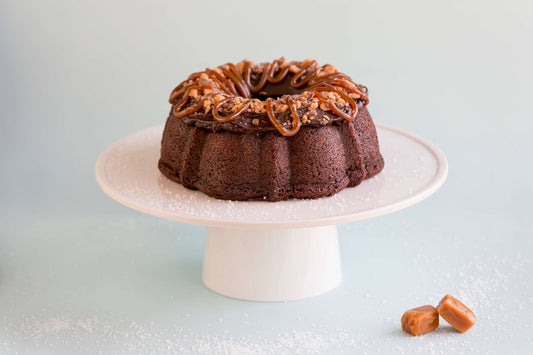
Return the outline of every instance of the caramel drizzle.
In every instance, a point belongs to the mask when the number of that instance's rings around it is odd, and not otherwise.
[[[179,84],[171,93],[169,102],[174,105],[173,110],[174,115],[178,118],[198,112],[203,107],[206,100],[216,102],[211,109],[212,115],[215,120],[222,123],[234,120],[250,107],[252,103],[252,95],[261,91],[267,83],[278,84],[284,80],[290,71],[295,72],[290,82],[294,88],[309,92],[321,102],[327,105],[334,114],[348,121],[352,121],[356,118],[358,111],[356,99],[364,100],[365,106],[369,102],[365,88],[356,84],[345,74],[336,71],[324,74],[321,72],[326,71],[327,64],[319,67],[315,60],[306,60],[302,62],[285,62],[284,57],[269,63],[265,63],[259,80],[254,86],[251,81],[252,65],[251,61],[244,61],[236,65],[231,63],[215,68],[191,74],[187,80]],[[292,120],[292,126],[289,130],[276,118],[273,107],[273,98],[266,98],[265,103],[267,115],[273,126],[284,136],[293,136],[298,132],[302,124],[294,101],[290,96],[287,100]],[[219,112],[223,106],[237,97],[244,98],[244,103],[240,103],[241,107],[234,105],[236,112],[222,116]],[[350,107],[350,112],[346,113],[339,108],[329,93],[334,93],[341,97]],[[206,93],[208,89],[210,94],[204,95],[202,100],[198,100],[184,109],[191,98],[197,99],[198,93]],[[217,100],[218,95],[222,96],[222,100]]]
[[[222,123],[228,122],[233,120],[236,118],[250,106],[252,102],[250,101],[244,104],[242,108],[241,108],[237,111],[229,115],[225,116],[220,115],[218,111],[222,105],[228,102],[233,99],[233,97],[229,97],[215,105],[213,109],[212,110],[212,114],[215,120]]]
[[[282,135],[287,136],[292,136],[296,134],[299,130],[301,126],[301,121],[296,111],[296,106],[294,102],[290,97],[288,100],[289,106],[293,120],[292,123],[292,129],[288,130],[277,120],[273,111],[272,104],[273,98],[267,98],[265,102],[266,106],[267,114],[271,123]]]

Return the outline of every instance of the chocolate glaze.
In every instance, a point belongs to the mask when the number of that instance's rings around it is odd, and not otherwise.
[[[244,132],[249,131],[258,132],[273,131],[277,130],[268,119],[268,115],[264,113],[245,112],[240,115],[231,121],[227,122],[220,122],[213,120],[212,115],[208,114],[198,113],[192,114],[182,118],[185,124],[214,131],[226,130],[236,132]],[[306,122],[305,125],[315,127],[333,124],[338,124],[345,119],[329,113],[328,120],[323,119],[325,112],[317,108],[317,115],[312,119]],[[278,120],[283,123],[290,122],[290,114],[287,112],[277,114]],[[305,110],[296,110],[300,114]],[[254,120],[258,120],[256,124],[253,124]],[[169,115],[173,116],[172,110]]]

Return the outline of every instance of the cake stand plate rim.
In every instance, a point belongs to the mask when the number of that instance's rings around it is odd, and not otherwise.
[[[444,154],[437,146],[423,138],[414,134],[392,126],[375,123],[378,133],[388,132],[399,137],[403,137],[424,147],[433,157],[436,167],[430,181],[422,188],[396,201],[361,211],[330,216],[321,216],[309,218],[299,218],[283,220],[248,220],[210,217],[165,210],[158,205],[150,205],[128,195],[122,186],[117,186],[107,172],[109,159],[116,153],[117,149],[123,148],[125,142],[135,137],[145,138],[149,135],[153,135],[159,143],[161,135],[154,134],[154,132],[162,132],[164,124],[150,127],[137,132],[116,141],[100,154],[95,167],[95,177],[102,190],[113,199],[126,206],[138,211],[161,218],[192,224],[214,227],[237,228],[263,228],[267,229],[313,227],[352,222],[382,216],[411,206],[427,198],[437,191],[445,182],[448,172],[448,163]],[[214,199],[206,196],[208,203],[231,203],[233,208],[237,211],[246,209],[246,205],[251,201],[227,201]],[[328,204],[332,197],[313,200],[291,200],[295,201],[305,201],[312,204]],[[183,188],[181,193],[186,197],[204,193]],[[131,183],[143,183],[136,174],[131,174],[125,179],[131,179]],[[274,205],[279,202],[268,202],[258,201],[266,205]],[[355,187],[343,190],[337,194],[345,193],[349,189],[359,189]],[[154,200],[161,199],[160,195],[153,195]],[[167,179],[170,185],[178,185],[178,184]],[[157,170],[157,166],[153,165],[153,169]],[[153,181],[146,183],[153,185]]]

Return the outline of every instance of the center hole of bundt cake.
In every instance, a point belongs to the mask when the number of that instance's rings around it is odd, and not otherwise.
[[[263,101],[264,101],[269,98],[271,98],[275,100],[281,97],[286,94],[267,95],[259,93],[255,93],[257,94],[252,94],[252,98],[257,99]]]
[[[267,83],[260,91],[256,93],[252,93],[252,98],[257,99],[264,101],[269,98],[276,99],[280,98],[284,95],[293,95],[302,93],[304,91],[295,88],[290,84],[290,80],[285,80],[278,84]]]

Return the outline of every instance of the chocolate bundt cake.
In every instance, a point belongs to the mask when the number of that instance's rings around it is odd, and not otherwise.
[[[292,198],[311,199],[332,195],[347,187],[355,186],[383,170],[384,161],[380,153],[375,126],[366,107],[368,103],[367,88],[357,84],[331,64],[320,66],[313,60],[287,62],[282,58],[271,63],[255,64],[249,61],[224,65],[193,74],[173,90],[169,99],[172,107],[163,132],[159,169],[168,178],[190,189],[197,189],[218,199],[243,200],[262,199],[276,201]]]

